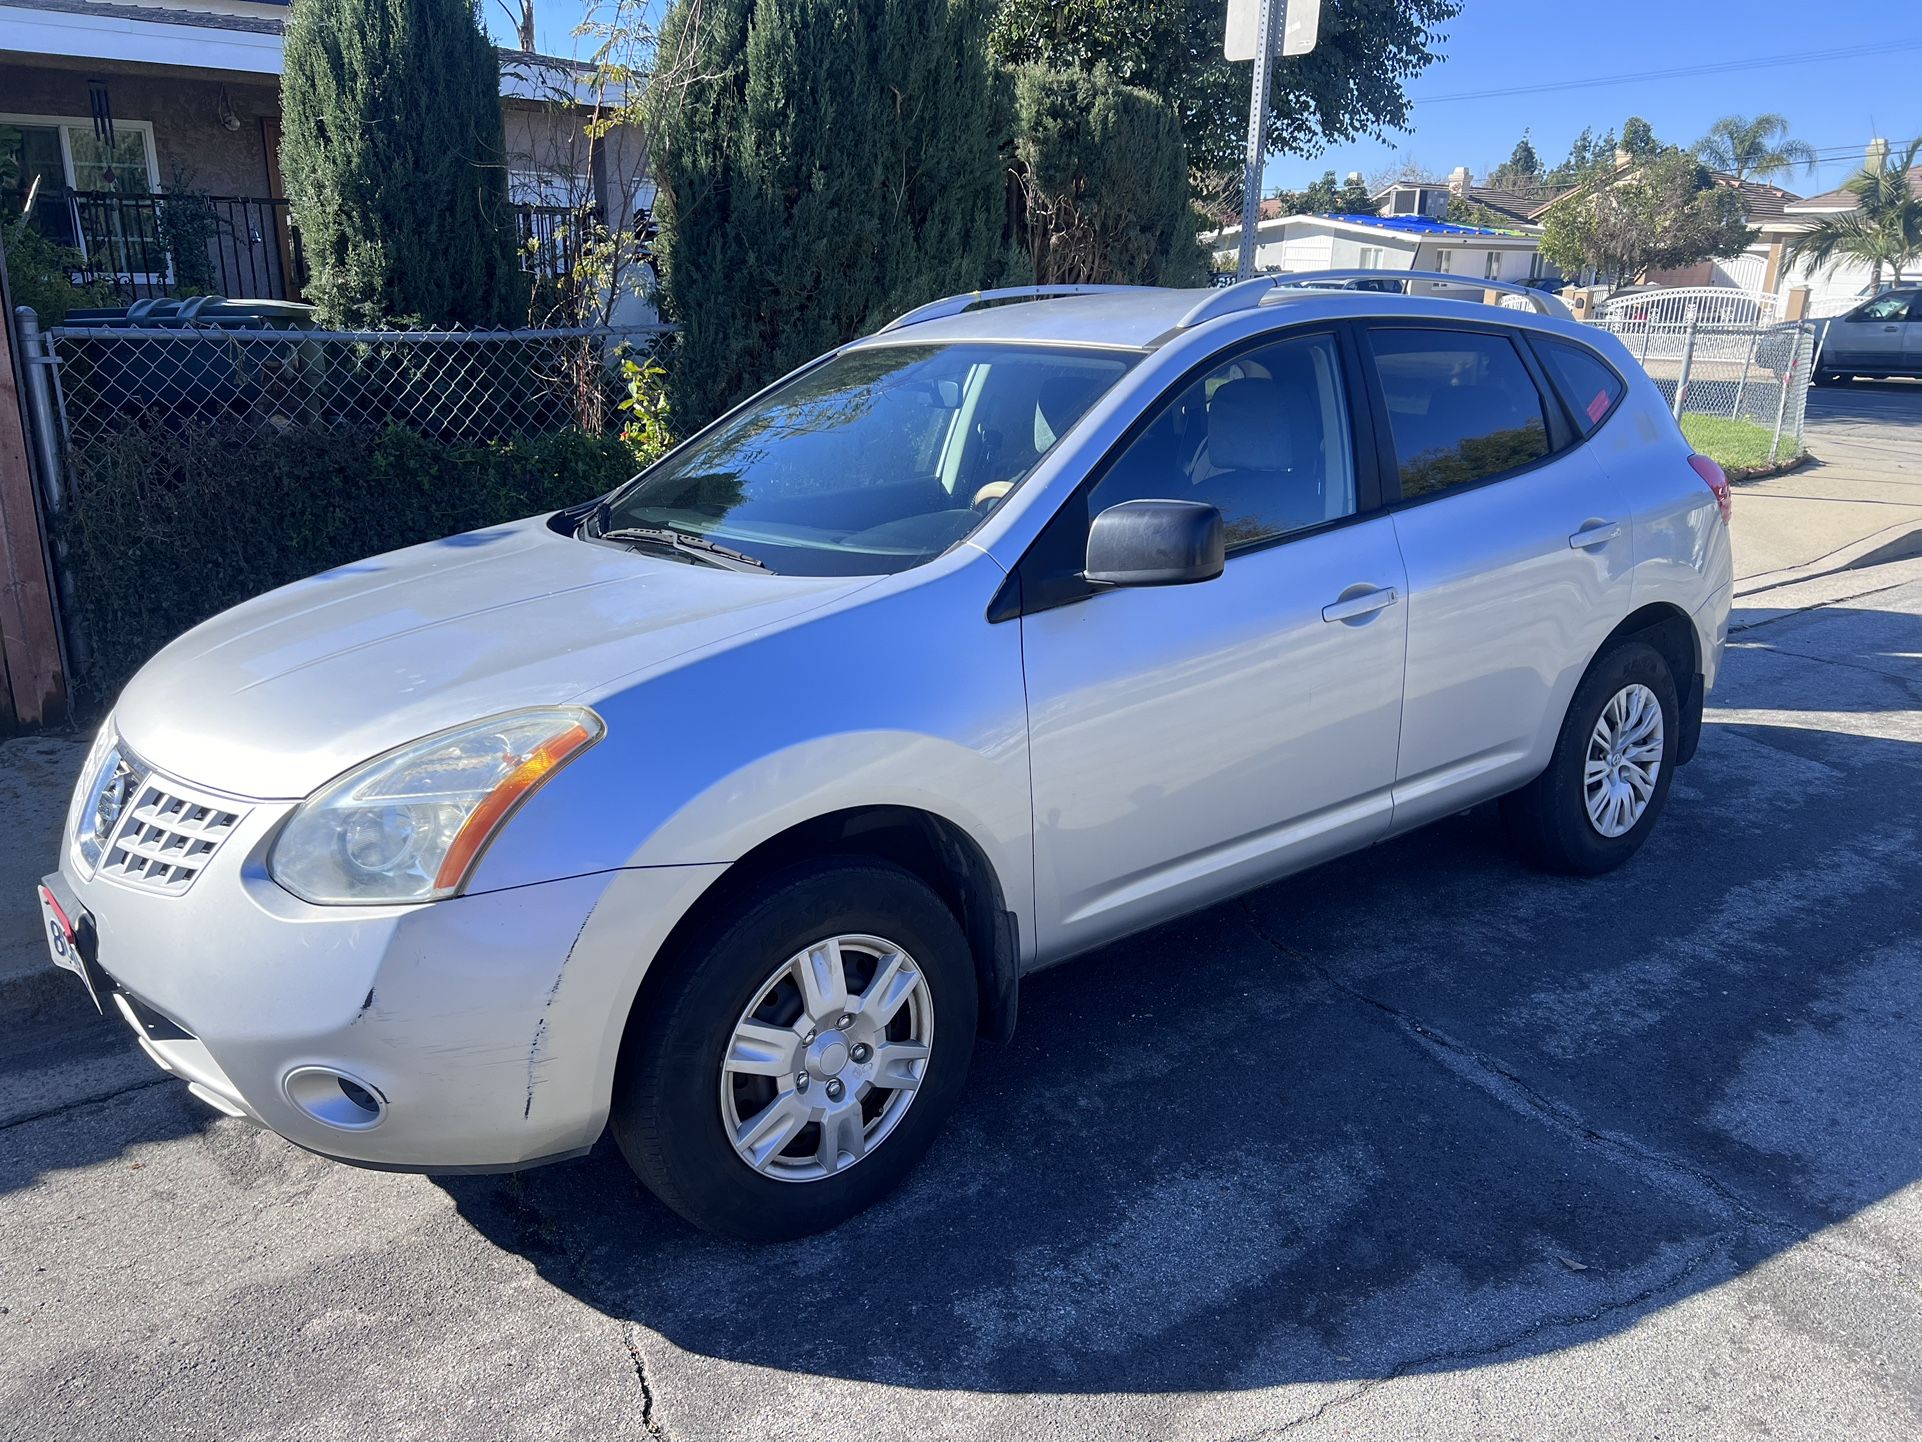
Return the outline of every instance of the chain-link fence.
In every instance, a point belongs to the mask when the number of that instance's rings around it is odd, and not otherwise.
[[[1723,446],[1759,465],[1774,462],[1801,452],[1807,394],[1816,342],[1816,328],[1807,321],[1770,322],[1766,317],[1710,314],[1697,307],[1671,317],[1652,304],[1645,307],[1621,306],[1598,317],[1591,323],[1616,335],[1642,365],[1687,430],[1690,417],[1717,418],[1723,424]]]
[[[104,700],[156,647],[207,615],[264,590],[365,555],[568,506],[622,482],[639,462],[622,429],[631,360],[640,366],[663,355],[667,327],[479,332],[333,332],[263,322],[206,325],[99,324],[39,330],[26,312],[20,326],[30,421],[59,596],[67,672],[87,700]]]
[[[485,441],[527,437],[574,427],[597,434],[611,427],[624,386],[619,361],[656,355],[667,332],[663,327],[454,332],[337,332],[316,330],[97,326],[51,328],[42,336],[62,438],[69,447],[128,424],[216,421],[240,431],[404,427],[439,440]]]

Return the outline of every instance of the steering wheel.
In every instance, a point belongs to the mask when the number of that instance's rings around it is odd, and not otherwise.
[[[971,501],[972,508],[985,512],[990,511],[1014,489],[1015,481],[1010,479],[992,481],[983,485],[974,494]]]

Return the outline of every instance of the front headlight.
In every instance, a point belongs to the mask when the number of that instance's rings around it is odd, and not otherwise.
[[[514,712],[431,736],[375,759],[342,776],[300,805],[282,828],[269,856],[269,871],[281,886],[310,902],[325,904],[407,903],[438,899],[458,892],[485,847],[521,802],[565,763],[598,740],[605,730],[599,716],[581,707],[553,707]]]
[[[69,817],[69,829],[84,875],[92,876],[126,807],[134,800],[145,778],[145,770],[121,745],[110,719],[97,734],[84,765]]]

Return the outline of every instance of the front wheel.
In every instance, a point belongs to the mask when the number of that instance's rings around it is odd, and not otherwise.
[[[836,858],[790,868],[735,899],[663,964],[669,970],[640,998],[623,1047],[611,1122],[629,1166],[662,1201],[701,1228],[747,1241],[779,1241],[831,1227],[871,1204],[898,1183],[921,1157],[958,1099],[975,1037],[978,1002],[971,956],[956,917],[923,881],[898,867],[864,858]]]
[[[1575,692],[1548,767],[1534,782],[1503,799],[1503,818],[1523,852],[1548,869],[1595,876],[1621,865],[1640,849],[1663,808],[1672,779],[1680,734],[1677,688],[1665,658],[1646,642],[1620,642],[1596,661]]]

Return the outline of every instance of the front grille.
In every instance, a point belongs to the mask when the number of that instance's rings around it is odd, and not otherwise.
[[[99,867],[100,874],[154,891],[175,895],[186,891],[246,813],[217,798],[197,795],[171,781],[149,773],[112,833]]]

